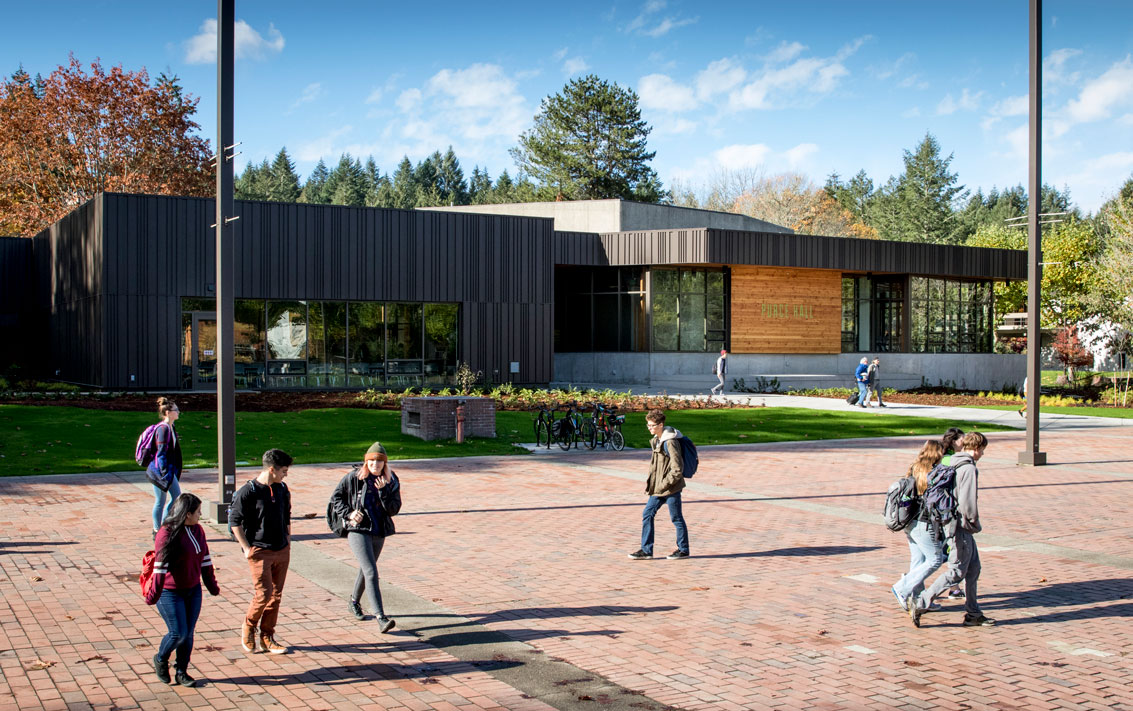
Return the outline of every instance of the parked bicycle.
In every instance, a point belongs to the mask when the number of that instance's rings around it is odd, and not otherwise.
[[[616,415],[616,405],[604,406],[600,403],[593,403],[597,443],[608,449],[613,449],[620,452],[625,446],[624,438],[621,429],[625,419],[624,415]]]
[[[554,422],[551,428],[552,434],[561,449],[569,450],[572,444],[577,448],[579,442],[585,444],[587,448],[593,450],[596,446],[596,431],[593,421],[589,418],[583,418],[576,401],[573,401],[567,405],[567,411],[564,417]]]
[[[559,404],[555,403],[550,405],[541,405],[538,410],[538,415],[533,424],[534,429],[536,446],[545,446],[549,449],[552,443],[552,427],[555,420],[554,413]]]

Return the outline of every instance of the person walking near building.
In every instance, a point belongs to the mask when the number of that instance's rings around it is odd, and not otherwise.
[[[231,509],[232,531],[249,565],[255,591],[242,627],[242,645],[246,652],[256,652],[257,630],[260,647],[266,653],[285,654],[289,649],[276,641],[274,637],[290,555],[291,496],[284,480],[293,461],[291,456],[277,448],[263,453],[261,473],[234,493]]]
[[[951,460],[955,453],[955,448],[958,444],[959,440],[963,437],[964,433],[960,428],[952,427],[947,430],[941,440],[941,445],[944,451],[944,455],[940,463],[946,466],[951,465]],[[964,597],[964,593],[960,588],[958,584],[954,584],[947,593],[947,597],[951,599],[960,599]]]
[[[181,493],[179,482],[182,470],[183,459],[179,440],[175,428],[180,412],[175,402],[166,397],[159,397],[157,403],[161,424],[153,431],[155,451],[153,460],[147,465],[146,474],[152,485],[155,500],[152,510],[152,525],[154,539],[168,514],[174,501]]]
[[[960,439],[961,451],[952,457],[951,464],[956,470],[955,481],[956,517],[946,527],[948,553],[948,569],[918,596],[910,596],[907,601],[910,616],[914,625],[919,627],[921,617],[933,600],[949,587],[963,580],[965,587],[963,626],[992,626],[995,622],[983,614],[977,602],[977,588],[981,565],[974,535],[982,530],[978,509],[978,470],[976,464],[986,451],[988,440],[981,432],[969,432]]]
[[[1027,403],[1028,381],[1027,377],[1025,377],[1023,383],[1023,403],[1022,407],[1017,411],[1021,418],[1026,416]]]
[[[868,367],[866,376],[867,387],[869,394],[876,396],[878,407],[887,407],[882,401],[882,388],[880,380],[880,359],[875,357]],[[867,396],[867,407],[870,399]]]
[[[711,389],[711,394],[715,395],[723,393],[725,385],[725,378],[727,371],[727,361],[728,353],[727,349],[722,349],[713,370],[718,379],[718,384]]]
[[[361,467],[348,473],[338,484],[331,499],[333,509],[346,526],[349,546],[360,566],[349,605],[350,612],[358,620],[365,619],[360,603],[363,593],[368,590],[370,601],[383,634],[395,627],[395,620],[386,616],[381,595],[377,565],[386,537],[396,533],[392,517],[400,511],[401,505],[400,483],[395,473],[390,469],[385,448],[376,441],[368,449]]]
[[[930,440],[925,442],[908,472],[908,476],[914,478],[917,499],[915,504],[918,510],[912,523],[905,529],[910,551],[910,563],[908,572],[890,588],[900,607],[907,611],[907,601],[911,596],[916,597],[923,591],[925,579],[940,567],[944,559],[941,540],[936,536],[928,517],[928,512],[921,507],[921,499],[928,486],[928,474],[942,459],[944,448],[938,440]],[[937,605],[932,609],[940,609]]]
[[[194,632],[201,608],[202,597],[201,584],[202,580],[212,596],[220,594],[203,527],[199,524],[201,500],[192,493],[178,495],[155,538],[155,558],[151,585],[145,596],[146,604],[155,605],[168,628],[153,659],[156,676],[166,684],[172,683],[169,672],[169,659],[174,654],[175,683],[191,688],[197,683],[188,673],[194,638]]]
[[[652,453],[645,492],[649,497],[642,514],[641,548],[629,555],[629,559],[644,560],[653,558],[654,538],[654,517],[663,504],[668,506],[670,517],[675,527],[677,549],[666,558],[671,559],[689,558],[690,552],[687,528],[682,511],[681,492],[685,485],[683,474],[683,461],[679,440],[681,433],[673,428],[665,425],[666,415],[661,409],[651,409],[646,416],[646,427],[653,436],[650,442]]]
[[[858,389],[858,399],[856,404],[863,408],[867,407],[868,389],[868,358],[863,356],[855,372],[855,379]]]

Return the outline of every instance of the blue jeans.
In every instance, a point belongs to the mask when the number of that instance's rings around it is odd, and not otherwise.
[[[168,632],[162,639],[158,652],[159,661],[164,663],[168,661],[172,653],[176,650],[174,668],[185,672],[189,664],[194,638],[194,631],[200,611],[202,598],[201,584],[192,588],[177,590],[164,589],[156,605],[168,628]]]
[[[911,595],[919,596],[924,588],[924,580],[942,565],[944,558],[942,542],[938,541],[929,523],[918,520],[906,530],[910,551],[910,561],[909,570],[892,588],[903,601]]]
[[[174,476],[172,479],[167,492],[162,490],[155,485],[151,485],[153,489],[155,500],[152,512],[153,531],[159,529],[173,502],[181,493],[178,479]],[[166,500],[167,493],[169,497],[168,504]]]
[[[648,554],[652,555],[654,544],[654,517],[663,503],[667,503],[671,519],[676,529],[677,547],[681,552],[689,553],[689,545],[687,529],[683,516],[681,505],[681,493],[664,497],[650,496],[642,513],[642,535],[641,550]]]
[[[868,384],[865,382],[859,381],[857,382],[858,390],[858,401],[856,404],[864,407],[869,396]]]

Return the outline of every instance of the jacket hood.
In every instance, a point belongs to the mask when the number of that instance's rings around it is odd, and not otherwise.
[[[972,465],[976,464],[969,452],[956,452],[952,457],[949,463],[952,467],[957,468],[963,465]]]
[[[683,436],[680,431],[670,426],[666,426],[659,437],[659,442],[661,443],[673,439],[678,439]]]

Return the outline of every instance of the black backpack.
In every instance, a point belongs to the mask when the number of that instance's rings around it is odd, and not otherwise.
[[[697,449],[693,442],[686,435],[682,435],[674,440],[679,444],[682,461],[682,474],[683,478],[692,478],[698,470],[699,460]]]
[[[919,509],[915,477],[905,476],[892,483],[887,490],[883,514],[887,528],[892,531],[902,531],[912,524]]]
[[[957,503],[955,495],[955,486],[956,468],[950,465],[937,464],[928,474],[928,486],[922,498],[922,506],[928,514],[928,519],[938,535],[944,532],[944,528],[957,519]]]

